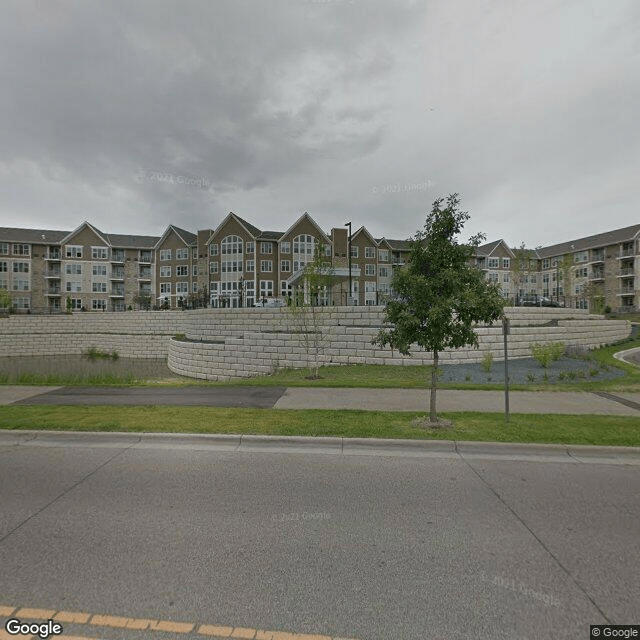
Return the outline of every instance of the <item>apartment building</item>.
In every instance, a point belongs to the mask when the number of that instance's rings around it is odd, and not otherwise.
[[[407,263],[410,241],[374,237],[363,225],[350,235],[346,226],[326,231],[306,212],[285,231],[263,230],[231,212],[215,229],[202,229],[194,233],[170,224],[161,237],[105,233],[86,221],[73,231],[0,228],[0,288],[9,291],[16,311],[57,312],[66,310],[117,311],[143,306],[178,308],[195,292],[215,307],[246,307],[263,300],[301,296],[309,300],[309,291],[304,278],[304,268],[319,252],[331,276],[330,286],[320,292],[316,303],[376,305],[390,292],[394,269]],[[474,261],[490,281],[499,284],[506,298],[532,293],[556,299],[567,306],[601,311],[606,305],[617,311],[634,310],[640,307],[640,224],[538,249],[512,249],[502,238],[476,248]]]

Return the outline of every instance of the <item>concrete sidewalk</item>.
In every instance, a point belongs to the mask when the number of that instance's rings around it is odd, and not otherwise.
[[[428,411],[429,391],[425,389],[294,388],[289,387],[275,404],[276,409],[357,409],[375,411]],[[510,413],[534,413],[620,415],[640,417],[640,393],[624,393],[610,394],[606,397],[587,392],[541,392],[511,391],[510,396]],[[504,412],[504,391],[437,390],[437,412],[471,411],[482,412]]]
[[[428,411],[429,391],[425,389],[390,389],[277,387],[207,387],[199,386],[163,389],[155,387],[117,388],[92,388],[16,386],[0,385],[0,405],[77,405],[146,406],[151,405],[240,407],[248,408],[358,410],[391,411]],[[570,392],[540,392],[512,391],[510,395],[510,412],[515,413],[548,413],[559,414],[640,416],[640,393]],[[485,412],[504,412],[504,393],[500,391],[439,390],[437,396],[438,412],[468,411]]]

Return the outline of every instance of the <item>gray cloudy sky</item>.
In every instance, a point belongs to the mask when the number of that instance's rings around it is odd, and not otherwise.
[[[364,223],[377,237],[405,238],[421,227],[434,199],[458,191],[471,217],[464,236],[483,230],[491,241],[502,236],[509,244],[546,245],[640,222],[640,1],[626,0],[132,0],[7,0],[0,25],[0,226],[74,228],[85,218],[106,232],[160,234],[169,222],[188,229],[215,227],[230,210],[264,229],[285,229],[306,210],[326,229],[352,221],[355,229]]]

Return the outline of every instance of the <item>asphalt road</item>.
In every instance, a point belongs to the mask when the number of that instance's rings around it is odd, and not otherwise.
[[[379,450],[377,455],[343,455],[203,449],[188,438],[162,437],[144,447],[130,434],[85,436],[48,434],[15,447],[10,433],[0,438],[0,616],[55,616],[64,621],[64,634],[94,638],[245,637],[260,640],[308,640],[346,638],[362,640],[446,639],[529,640],[589,638],[589,623],[640,623],[640,465],[579,462],[566,455],[566,462],[538,456],[535,447],[525,459],[480,448],[472,455],[405,456]]]

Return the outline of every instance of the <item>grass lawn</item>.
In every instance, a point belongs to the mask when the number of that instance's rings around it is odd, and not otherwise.
[[[439,415],[454,422],[453,430],[428,430],[411,425],[412,421],[425,413],[312,410],[240,409],[196,407],[31,406],[3,406],[0,415],[0,429],[25,429],[85,431],[204,433],[322,436],[462,440],[505,442],[640,446],[640,421],[636,417],[543,415],[513,414],[509,424],[505,425],[503,413],[444,413]]]

